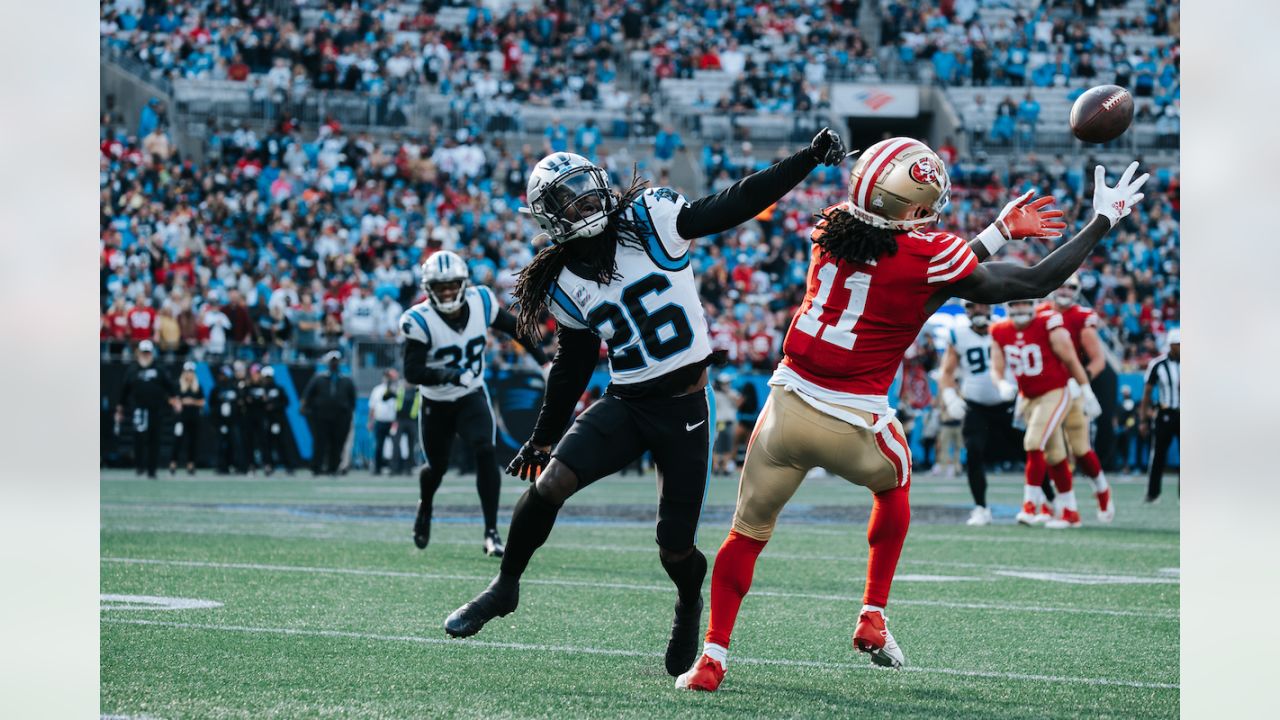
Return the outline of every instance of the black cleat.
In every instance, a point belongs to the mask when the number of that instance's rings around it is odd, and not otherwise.
[[[486,556],[500,558],[504,556],[505,547],[501,538],[496,529],[491,529],[486,531],[483,543],[483,550]]]
[[[676,678],[690,669],[697,657],[700,623],[703,606],[702,599],[700,595],[696,605],[686,608],[678,600],[675,606],[675,613],[672,625],[672,629],[665,656],[665,666],[668,673]]]
[[[448,635],[459,638],[472,636],[481,630],[486,623],[496,617],[504,617],[517,609],[519,598],[519,589],[518,580],[504,581],[500,575],[478,596],[453,612],[445,621],[444,628]]]
[[[429,544],[431,524],[431,511],[429,507],[425,507],[420,499],[418,506],[413,532],[413,539],[415,546],[419,549],[425,549]]]

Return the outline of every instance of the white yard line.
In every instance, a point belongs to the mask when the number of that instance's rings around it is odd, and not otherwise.
[[[322,629],[277,628],[188,623],[131,619],[103,618],[102,622],[111,623],[156,626],[181,629],[313,637],[343,638],[438,645],[447,645],[459,649],[496,649],[590,655],[656,658],[661,654],[632,650],[576,646],[482,641],[473,639],[461,640],[405,635],[393,635]],[[1061,676],[908,666],[903,670],[916,673],[1096,686],[1116,686],[1147,689],[1180,689],[1180,684],[1099,678]],[[875,666],[867,664],[741,657],[733,657],[733,663],[797,667],[808,667],[831,670],[877,670]]]
[[[461,580],[481,583],[491,580],[491,576],[475,575],[428,573],[358,568],[344,568],[173,560],[141,558],[101,557],[103,563],[280,572],[402,578],[439,581]],[[1162,620],[1178,620],[1178,612],[1159,610],[1116,610],[1104,608],[1082,608],[994,603],[973,603],[927,600],[893,599],[893,606],[919,606],[1012,612],[1057,613],[1133,617]],[[527,578],[521,580],[522,584],[562,587],[583,587],[635,591],[671,593],[671,586],[559,579]],[[755,589],[752,594],[759,596],[828,601],[847,603],[855,599],[848,595],[804,593]]]

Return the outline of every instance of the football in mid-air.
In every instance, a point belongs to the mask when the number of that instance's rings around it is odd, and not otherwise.
[[[1126,89],[1116,85],[1101,85],[1089,89],[1078,98],[1071,109],[1069,121],[1072,132],[1079,139],[1085,142],[1098,144],[1108,142],[1121,135],[1131,124],[1134,114],[1134,104],[1132,96]]]

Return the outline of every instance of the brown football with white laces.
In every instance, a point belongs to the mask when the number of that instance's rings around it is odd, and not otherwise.
[[[1114,85],[1104,85],[1091,88],[1077,98],[1070,112],[1069,124],[1074,135],[1084,142],[1099,144],[1108,142],[1118,137],[1126,131],[1132,122],[1134,111],[1134,102],[1131,94],[1124,88]]]

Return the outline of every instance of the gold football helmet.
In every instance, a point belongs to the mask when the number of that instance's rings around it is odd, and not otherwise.
[[[875,144],[862,153],[851,172],[849,198],[845,210],[860,220],[876,227],[897,230],[909,230],[935,221],[949,202],[950,181],[945,165],[939,156],[925,144],[911,138],[895,137]]]

